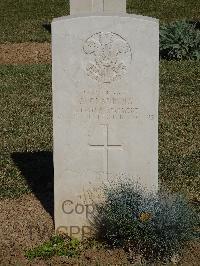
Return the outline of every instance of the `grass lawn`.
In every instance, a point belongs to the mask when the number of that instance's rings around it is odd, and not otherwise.
[[[53,175],[52,170],[52,117],[51,94],[51,65],[6,66],[0,65],[0,89],[3,96],[0,101],[1,111],[1,129],[0,136],[1,140],[0,147],[1,160],[0,175],[0,197],[15,197],[32,190],[34,192],[34,187],[40,187],[47,192]],[[160,102],[159,141],[159,169],[160,179],[169,187],[173,190],[187,192],[190,197],[199,197],[198,159],[198,139],[199,135],[198,128],[198,99],[197,94],[200,78],[199,64],[195,62],[172,62],[162,61],[160,68]],[[43,186],[40,182],[44,182]]]
[[[64,16],[69,14],[69,0],[0,0],[0,24],[1,28],[0,35],[0,43],[11,42],[19,42],[34,41],[39,42],[50,41],[49,24],[54,17]],[[198,21],[200,17],[200,2],[195,0],[164,0],[127,0],[127,11],[130,13],[152,16],[158,18],[161,22],[172,21],[182,19],[186,19]]]

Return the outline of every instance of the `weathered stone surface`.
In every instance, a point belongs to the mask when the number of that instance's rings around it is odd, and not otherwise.
[[[104,12],[119,13],[126,13],[126,0],[104,0]]]
[[[119,13],[123,12],[126,13],[126,0],[70,0],[70,14],[73,15],[82,14],[97,13],[104,12]]]
[[[150,18],[134,15],[130,16],[125,14],[113,16],[107,15],[80,17],[66,17],[54,20],[52,24],[53,81],[54,135],[55,200],[55,225],[57,230],[62,225],[71,236],[88,234],[88,215],[92,210],[87,192],[98,187],[103,183],[110,179],[127,177],[139,182],[148,189],[157,189],[158,183],[158,114],[159,80],[159,28],[158,21]]]

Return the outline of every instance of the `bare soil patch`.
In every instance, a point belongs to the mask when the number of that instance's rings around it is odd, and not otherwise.
[[[0,209],[1,213],[0,218],[0,265],[52,265],[129,265],[125,253],[121,250],[86,250],[80,258],[70,259],[66,257],[54,257],[48,260],[36,259],[31,262],[24,257],[25,250],[32,248],[41,244],[48,240],[54,233],[53,219],[45,210],[38,199],[33,194],[29,194],[16,199],[4,199],[0,201]]]
[[[6,199],[0,201],[0,211],[1,209],[0,222],[1,225],[0,230],[0,265],[11,265],[19,261],[21,266],[22,262],[26,263],[26,259],[24,257],[24,250],[31,248],[49,239],[49,238],[53,233],[53,221],[51,217],[44,209],[38,200],[32,195],[25,195],[17,199]]]
[[[32,64],[47,63],[51,63],[51,44],[46,42],[47,43],[31,43],[27,42],[25,43],[12,43],[0,44],[0,64]]]

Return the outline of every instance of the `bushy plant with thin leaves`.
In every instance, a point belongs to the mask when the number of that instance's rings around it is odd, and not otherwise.
[[[110,186],[105,186],[103,189],[105,198],[104,202],[96,205],[96,213],[94,218],[94,222],[97,232],[97,234],[114,247],[122,247],[128,250],[133,250],[141,253],[145,259],[152,261],[159,260],[168,260],[182,248],[186,242],[197,237],[196,229],[198,226],[198,216],[193,210],[186,200],[182,196],[174,195],[167,193],[152,194],[144,191],[132,182],[130,181],[117,184],[113,184]]]

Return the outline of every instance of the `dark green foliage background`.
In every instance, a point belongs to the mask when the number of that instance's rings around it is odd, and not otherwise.
[[[192,23],[194,24],[184,21],[178,21],[171,23],[162,25],[160,28],[160,54],[161,58],[167,59],[170,60],[200,60],[200,31],[198,28],[198,24],[196,23]]]

